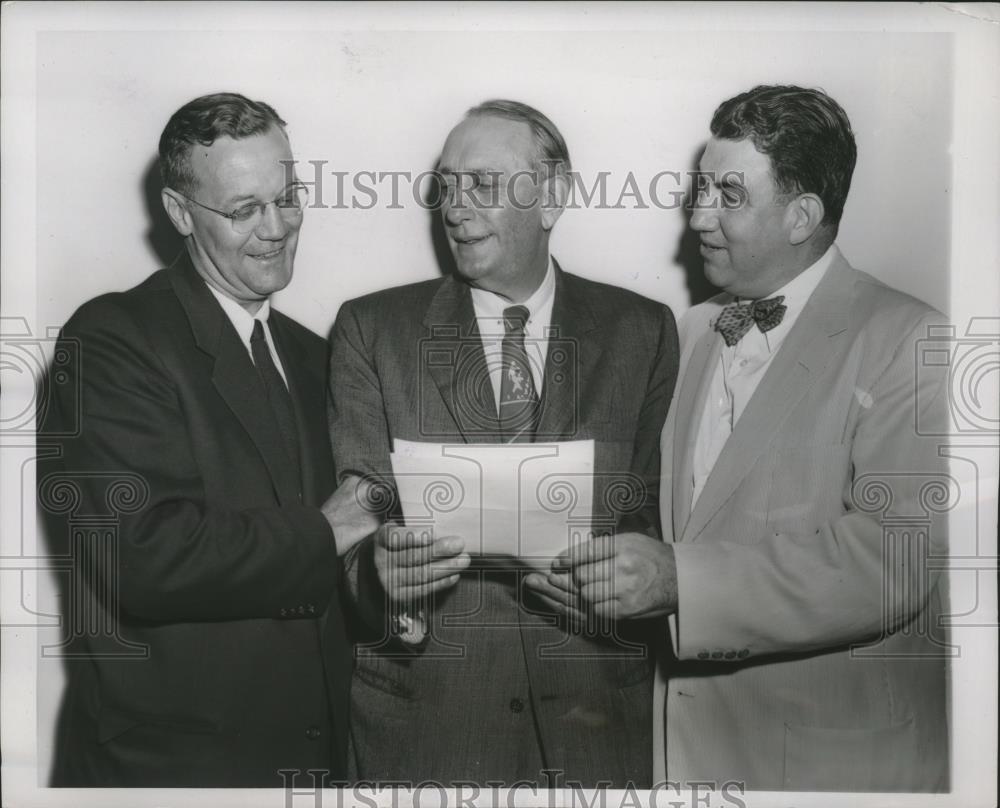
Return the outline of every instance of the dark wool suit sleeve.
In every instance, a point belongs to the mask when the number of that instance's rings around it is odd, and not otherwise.
[[[658,327],[656,351],[646,385],[635,437],[632,472],[642,480],[645,492],[644,505],[634,513],[626,515],[619,526],[621,532],[632,530],[646,533],[657,538],[661,536],[658,501],[660,481],[660,437],[674,391],[678,369],[679,351],[677,327],[671,310],[663,305],[658,311]]]
[[[311,604],[322,613],[334,590],[337,560],[331,531],[322,513],[315,507],[262,504],[260,508],[232,509],[211,501],[195,455],[190,424],[197,420],[203,428],[210,414],[185,411],[178,386],[152,350],[142,325],[110,296],[85,305],[66,325],[61,338],[79,344],[79,361],[68,371],[72,378],[58,387],[54,405],[56,422],[69,423],[79,407],[81,428],[76,436],[62,441],[64,470],[80,486],[81,512],[106,513],[106,480],[113,475],[133,475],[141,480],[141,506],[120,514],[117,569],[98,561],[105,579],[114,579],[122,612],[134,617],[154,621],[204,620],[279,617],[296,604]],[[234,467],[223,472],[239,476],[242,469]]]
[[[389,457],[391,447],[385,420],[381,386],[361,320],[352,303],[347,301],[340,309],[331,334],[328,409],[330,436],[338,485],[348,475],[387,479],[391,471]],[[349,602],[364,625],[380,634],[386,629],[385,596],[375,570],[373,556],[373,536],[369,536],[349,549],[343,557]]]

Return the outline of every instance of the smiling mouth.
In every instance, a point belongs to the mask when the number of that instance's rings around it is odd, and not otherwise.
[[[701,245],[701,250],[706,251],[721,251],[725,249],[724,247],[720,246],[713,245],[702,242]]]
[[[283,252],[285,245],[283,244],[275,250],[263,253],[252,254],[248,254],[252,259],[263,261],[270,260],[279,256]]]
[[[488,239],[490,235],[483,235],[485,236],[473,237],[466,236],[464,237],[453,236],[453,240],[461,246],[474,246],[482,243]]]

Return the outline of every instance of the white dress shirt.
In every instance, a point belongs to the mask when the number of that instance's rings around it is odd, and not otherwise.
[[[251,343],[251,338],[255,321],[261,321],[265,340],[272,358],[286,386],[288,386],[288,380],[277,352],[268,324],[270,309],[269,300],[265,299],[256,313],[252,315],[236,301],[226,296],[206,282],[206,285],[219,302],[249,354],[253,363],[253,357]]]
[[[473,305],[493,389],[496,406],[499,412],[502,378],[502,343],[505,333],[503,311],[514,305],[522,305],[528,309],[529,317],[525,327],[525,348],[536,392],[541,400],[555,289],[555,270],[550,256],[546,275],[537,290],[523,303],[515,304],[503,297],[492,292],[474,287],[471,290]]]
[[[767,298],[783,295],[786,308],[781,324],[766,332],[761,332],[756,324],[732,347],[719,338],[720,349],[696,436],[693,453],[692,508],[697,500],[729,436],[764,376],[775,354],[796,321],[806,303],[839,253],[834,244],[817,261],[788,283]]]

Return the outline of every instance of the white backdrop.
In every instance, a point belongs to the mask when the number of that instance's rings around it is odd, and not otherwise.
[[[656,172],[693,169],[717,103],[760,82],[823,87],[844,106],[854,126],[860,155],[838,242],[852,264],[947,311],[995,316],[997,192],[996,29],[928,6],[844,5],[575,6],[512,7],[456,5],[423,7],[302,4],[119,4],[5,9],[4,72],[4,315],[24,318],[35,335],[62,324],[79,304],[98,293],[134,286],[181,248],[159,208],[155,160],[157,139],[169,115],[187,100],[207,92],[234,91],[271,103],[286,121],[302,177],[311,179],[310,159],[333,171],[423,171],[433,167],[445,136],[467,108],[489,97],[510,97],[537,106],[558,124],[587,187],[604,170],[612,203],[631,171],[648,203],[647,184]],[[414,204],[403,188],[401,209],[388,209],[384,198],[372,209],[310,209],[302,229],[294,281],[278,298],[278,307],[325,335],[342,301],[379,288],[434,277],[442,271],[432,238],[431,213]],[[677,315],[706,294],[681,210],[638,209],[628,196],[622,209],[570,209],[556,226],[552,252],[569,271],[630,288],[671,305]],[[37,679],[37,699],[14,703],[28,721],[38,753],[36,778],[45,781],[63,672],[55,660],[35,660],[24,669]],[[54,586],[43,575],[26,600],[41,615],[58,613]],[[323,177],[327,199],[335,186],[332,174]],[[22,466],[6,479],[24,478]]]
[[[159,135],[171,112],[195,95],[229,89],[271,103],[286,121],[303,178],[314,178],[313,161],[323,161],[323,200],[332,206],[337,199],[334,171],[420,172],[433,167],[446,134],[471,105],[496,96],[527,101],[549,115],[565,135],[576,168],[588,189],[607,170],[608,207],[570,210],[556,227],[552,251],[570,271],[634,289],[682,311],[689,305],[685,269],[677,255],[685,229],[684,211],[655,208],[647,191],[657,172],[692,170],[717,103],[760,82],[822,86],[843,104],[855,128],[860,157],[839,240],[850,261],[941,308],[946,308],[950,233],[951,37],[925,34],[787,33],[543,32],[74,32],[42,33],[38,40],[38,278],[40,317],[60,325],[79,303],[105,290],[130,288],[169,258],[151,248],[146,235],[152,224],[165,230],[161,243],[177,249],[159,205],[156,171],[146,183]],[[303,227],[293,284],[279,297],[279,307],[325,334],[342,300],[376,289],[435,276],[440,271],[431,240],[430,216],[401,185],[400,209],[388,209],[388,197],[371,209],[311,209]],[[647,208],[630,196],[613,209],[631,171]],[[679,187],[667,177],[658,186],[662,203]],[[687,267],[701,275],[696,248]],[[370,204],[366,194],[354,193],[360,205]],[[378,187],[391,197],[388,180]]]

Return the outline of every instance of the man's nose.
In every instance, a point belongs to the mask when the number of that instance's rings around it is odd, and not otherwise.
[[[474,214],[468,198],[469,192],[456,187],[456,189],[446,189],[443,204],[443,213],[445,222],[451,226],[457,226],[471,219]]]
[[[276,204],[272,203],[264,207],[260,221],[255,229],[255,234],[262,240],[278,241],[285,237],[289,229],[289,225],[280,212]]]
[[[703,197],[695,201],[689,222],[689,226],[694,230],[700,232],[708,232],[714,230],[718,225],[718,212],[712,200]]]

